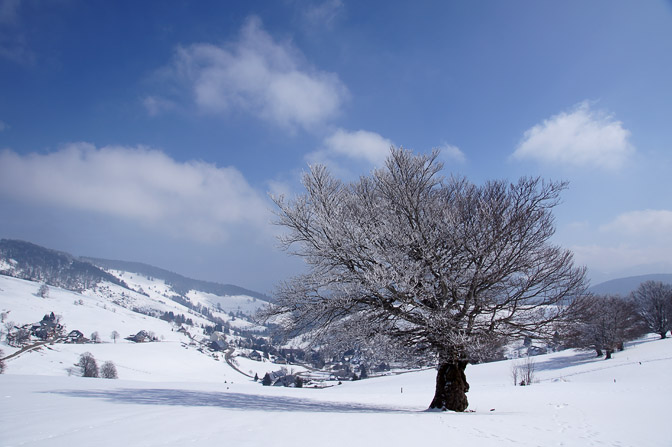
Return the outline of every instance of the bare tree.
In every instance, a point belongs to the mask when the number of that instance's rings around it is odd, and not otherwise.
[[[4,358],[4,352],[1,348],[0,350],[0,374],[3,374],[4,372],[5,367]]]
[[[92,377],[96,378],[99,377],[99,372],[98,368],[97,363],[93,355],[89,352],[84,352],[86,353],[81,354],[79,360],[75,365],[81,367],[82,377]]]
[[[42,284],[39,289],[38,291],[38,295],[43,298],[48,298],[49,296],[49,288],[46,284]]]
[[[115,344],[117,340],[120,336],[120,335],[117,330],[113,330],[110,335],[110,336],[113,340]]]
[[[649,330],[660,335],[661,338],[665,338],[668,331],[672,329],[672,285],[657,281],[646,281],[639,286],[631,295],[637,307],[638,312],[645,322]]]
[[[94,331],[91,335],[90,337],[92,342],[95,343],[100,343],[101,341],[101,339],[98,332],[96,331]]]
[[[116,367],[114,363],[110,361],[105,361],[101,367],[100,372],[100,377],[108,379],[117,379],[118,377]]]
[[[569,334],[564,335],[568,345],[572,347],[594,349],[599,357],[606,353],[605,359],[610,359],[612,354],[617,350],[623,350],[625,342],[638,338],[646,333],[642,320],[638,314],[633,301],[624,299],[618,296],[601,296],[597,295],[585,298],[582,310],[575,323],[569,327]]]
[[[511,363],[511,376],[515,385],[528,386],[532,384],[534,380],[536,367],[536,363],[532,357],[528,355],[522,361],[515,361]]]
[[[571,253],[548,243],[554,232],[552,212],[566,183],[545,182],[537,178],[521,178],[516,184],[492,180],[479,187],[462,178],[441,179],[437,152],[423,157],[394,147],[383,168],[348,185],[336,179],[322,166],[313,166],[303,179],[306,192],[290,202],[277,196],[278,224],[289,230],[281,240],[285,248],[306,259],[310,271],[281,285],[276,292],[277,301],[260,315],[284,326],[289,335],[308,329],[318,336],[328,334],[329,328],[349,319],[362,323],[352,326],[351,336],[363,338],[383,333],[389,340],[432,353],[438,364],[436,392],[429,408],[463,411],[469,406],[466,396],[469,386],[464,372],[468,362],[476,360],[494,341],[527,334],[552,338],[552,325],[571,314],[573,297],[583,296],[585,285],[585,269],[574,267]]]

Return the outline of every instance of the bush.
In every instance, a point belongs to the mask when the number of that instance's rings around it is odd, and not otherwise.
[[[75,366],[79,366],[81,368],[82,376],[85,377],[99,377],[99,372],[98,368],[97,363],[93,355],[89,352],[84,352],[86,353],[81,354],[78,362]]]
[[[103,378],[110,379],[117,379],[118,377],[116,368],[113,362],[109,361],[106,361],[102,366],[100,372],[101,377]]]
[[[535,361],[528,355],[523,361],[519,362],[513,362],[511,366],[511,375],[513,379],[514,385],[526,386],[532,384],[534,380],[536,365]]]

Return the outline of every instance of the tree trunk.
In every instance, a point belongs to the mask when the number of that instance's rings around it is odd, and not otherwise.
[[[438,367],[435,396],[430,405],[430,409],[447,410],[462,412],[467,409],[468,403],[466,393],[470,389],[464,372],[467,365],[467,361],[451,361],[449,362],[441,362]]]

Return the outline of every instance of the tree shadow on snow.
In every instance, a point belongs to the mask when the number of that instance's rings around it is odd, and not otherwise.
[[[536,362],[535,366],[535,370],[539,371],[550,370],[555,370],[567,368],[584,364],[593,363],[593,362],[603,360],[605,357],[597,357],[594,351],[589,352],[582,352],[567,356],[558,357]]]
[[[101,399],[118,403],[131,404],[181,406],[194,407],[217,407],[226,409],[250,411],[271,411],[284,412],[288,411],[305,412],[354,413],[406,413],[410,411],[405,410],[352,403],[323,402],[289,397],[276,397],[224,392],[207,392],[173,389],[115,389],[113,390],[65,390],[44,392],[51,394],[58,394],[72,397]]]

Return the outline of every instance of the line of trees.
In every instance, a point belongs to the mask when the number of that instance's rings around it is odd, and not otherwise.
[[[645,281],[627,297],[594,295],[585,298],[583,302],[584,306],[578,314],[575,322],[567,327],[569,331],[564,335],[566,346],[595,350],[597,356],[605,355],[605,359],[610,359],[613,353],[624,349],[625,342],[636,339],[648,333],[656,333],[662,338],[666,338],[667,334],[672,328],[672,285],[657,281]]]

